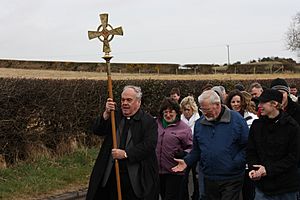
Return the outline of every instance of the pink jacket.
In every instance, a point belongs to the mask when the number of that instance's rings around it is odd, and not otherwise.
[[[184,172],[178,173],[172,172],[171,168],[177,165],[177,163],[174,159],[175,154],[179,152],[184,151],[189,152],[192,148],[193,141],[192,140],[192,132],[190,128],[187,124],[180,120],[174,124],[170,124],[165,130],[162,125],[161,119],[157,119],[158,129],[158,142],[156,148],[156,153],[159,166],[159,174],[184,174]]]

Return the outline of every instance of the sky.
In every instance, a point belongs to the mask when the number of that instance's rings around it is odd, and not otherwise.
[[[228,48],[230,64],[239,61],[243,63],[265,57],[277,57],[292,58],[300,63],[300,59],[296,53],[286,50],[285,43],[285,35],[293,17],[300,11],[300,0],[294,0],[153,0],[149,1],[141,0],[10,0],[1,0],[0,15],[0,59],[8,59],[89,62],[103,62],[102,44],[98,39],[88,40],[87,31],[95,31],[100,24],[99,13],[109,13],[109,22],[114,28],[122,26],[124,32],[124,36],[115,36],[110,44],[113,58],[110,62],[121,63],[165,63],[188,64],[198,63],[207,64],[223,64],[228,62]]]

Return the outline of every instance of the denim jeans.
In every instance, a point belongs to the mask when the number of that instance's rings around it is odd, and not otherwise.
[[[272,196],[264,194],[262,191],[257,188],[255,190],[256,195],[255,193],[255,199],[253,200],[297,200],[298,192],[291,192],[278,195],[272,195]]]

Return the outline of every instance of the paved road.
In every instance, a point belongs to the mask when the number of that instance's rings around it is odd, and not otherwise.
[[[39,200],[85,200],[85,196],[86,196],[87,189],[86,188],[78,191],[77,191],[65,193],[60,195],[52,196],[45,198]],[[193,191],[192,180],[192,176],[190,173],[189,180],[189,190],[190,192]]]

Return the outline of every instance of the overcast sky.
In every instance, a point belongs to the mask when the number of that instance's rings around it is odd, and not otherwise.
[[[147,1],[143,0],[1,0],[0,15],[0,58],[17,59],[76,61],[102,62],[102,44],[96,39],[89,41],[87,35],[88,30],[96,30],[100,23],[99,13],[109,13],[109,23],[114,27],[123,26],[124,36],[116,36],[111,43],[113,62],[176,63],[180,64],[195,63],[206,63],[223,64],[227,62],[227,45],[229,45],[231,63],[238,61],[244,62],[268,56],[276,56],[297,59],[296,54],[285,49],[285,34],[293,17],[300,9],[300,0],[151,0]]]

